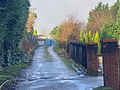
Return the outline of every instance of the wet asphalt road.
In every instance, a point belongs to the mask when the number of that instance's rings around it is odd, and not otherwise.
[[[49,59],[44,57],[44,53],[45,47],[39,47],[35,52],[31,66],[26,69],[21,71],[21,75],[19,79],[20,79],[21,82],[19,82],[15,90],[92,90],[92,88],[103,85],[103,81],[102,77],[96,77],[84,76],[80,77],[77,73],[67,68],[61,60],[59,56],[53,51],[53,46],[52,46],[48,48],[48,51],[51,57],[50,60],[46,60]]]

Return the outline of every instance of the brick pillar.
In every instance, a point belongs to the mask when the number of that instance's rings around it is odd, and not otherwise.
[[[102,50],[103,60],[103,68],[104,76],[103,74],[104,78],[104,86],[109,87],[111,87],[117,90],[120,90],[119,83],[119,60],[118,56],[119,54],[118,49],[118,45],[116,40],[114,39],[110,39],[112,40],[104,40],[101,42],[102,46]]]
[[[90,43],[92,44],[88,44],[87,47],[87,72],[89,75],[96,76],[98,75],[99,62],[98,58],[98,54],[97,50],[98,52],[98,47],[96,43]]]

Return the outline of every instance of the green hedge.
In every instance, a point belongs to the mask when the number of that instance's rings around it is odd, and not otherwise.
[[[26,53],[24,53],[20,47],[20,43],[24,36],[25,31],[26,23],[28,17],[29,9],[30,3],[29,5],[29,0],[0,0],[0,67],[2,64],[2,67],[6,67],[7,65],[15,62],[19,62],[26,58]]]

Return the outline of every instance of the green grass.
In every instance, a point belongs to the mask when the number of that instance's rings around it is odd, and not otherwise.
[[[20,63],[16,65],[13,65],[3,68],[1,72],[0,70],[0,75],[7,75],[15,77],[17,76],[21,69],[21,68],[25,68],[27,65],[27,63]]]
[[[44,57],[47,61],[51,61],[52,59],[48,51],[48,47],[46,45],[44,52]]]
[[[58,53],[60,49],[60,47],[58,43],[56,43],[54,48],[55,52],[57,52]]]
[[[4,90],[9,90],[7,89],[6,88],[12,87],[10,86],[14,85],[16,77],[18,76],[21,70],[22,69],[23,69],[30,65],[31,61],[33,55],[35,50],[37,47],[35,47],[35,49],[34,47],[32,51],[30,55],[29,53],[29,55],[25,62],[20,62],[13,65],[8,66],[4,68],[2,68],[2,70],[0,72],[0,85],[2,85],[5,81],[9,80],[9,82],[7,82],[3,88],[5,88],[5,89],[1,89]]]
[[[27,67],[29,65],[26,63],[20,63],[16,65],[12,65],[4,68],[0,71],[0,85],[7,80],[12,80],[16,78],[18,76],[21,69]]]
[[[105,87],[101,86],[93,89],[94,90],[116,90],[109,87]]]
[[[13,65],[3,68],[0,72],[0,85],[3,85],[1,89],[2,90],[7,90],[11,87],[15,85],[13,84],[17,83],[15,82],[16,80],[15,81],[16,78],[19,74],[21,69],[25,68],[30,64],[26,63],[18,63],[20,64]],[[3,82],[7,81],[8,79],[9,81],[5,83]],[[4,83],[4,86],[3,84]]]
[[[74,71],[76,70],[72,67],[70,60],[70,58],[66,55],[59,54],[59,55],[66,66],[70,69]]]
[[[57,43],[54,48],[54,50],[61,58],[61,59],[68,68],[74,71],[76,70],[72,67],[70,60],[70,58],[68,56],[61,53],[60,52],[60,48],[58,43]]]
[[[14,77],[9,75],[0,75],[0,81],[6,81],[7,80],[14,79]]]

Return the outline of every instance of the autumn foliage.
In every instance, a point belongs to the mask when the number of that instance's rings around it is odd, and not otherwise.
[[[101,32],[100,31],[102,26],[106,23],[112,20],[113,18],[112,9],[103,9],[99,11],[94,10],[90,11],[89,16],[88,22],[86,27],[86,31],[90,31],[94,33],[97,31]]]
[[[26,30],[27,32],[31,32],[31,30],[33,29],[33,25],[35,22],[35,18],[36,20],[37,16],[33,10],[29,10],[28,21],[27,19]]]
[[[31,43],[30,41],[26,39],[27,40],[23,40],[21,43],[22,48],[25,52],[30,53],[32,51],[33,47],[32,41]]]
[[[86,26],[84,23],[77,19],[73,16],[69,16],[69,18],[64,22],[61,25],[57,26],[51,31],[51,36],[52,34],[53,38],[59,42],[59,45],[67,45],[66,42],[69,43],[71,41],[73,41],[83,43],[85,44],[93,42],[96,43],[98,43],[98,54],[100,54],[100,47],[101,47],[100,43],[101,39],[105,39],[114,38],[120,39],[120,1],[118,0],[117,1],[114,5],[110,6],[108,4],[104,4],[100,2],[94,9],[89,12],[88,23],[87,21]]]
[[[52,37],[55,33],[57,35],[53,37],[55,38],[53,39],[56,39],[62,43],[68,42],[71,41],[79,41],[79,36],[80,30],[84,28],[85,24],[84,23],[79,21],[80,20],[75,19],[75,17],[73,16],[69,16],[69,18],[64,22],[60,25],[53,29],[53,31],[51,33]]]

